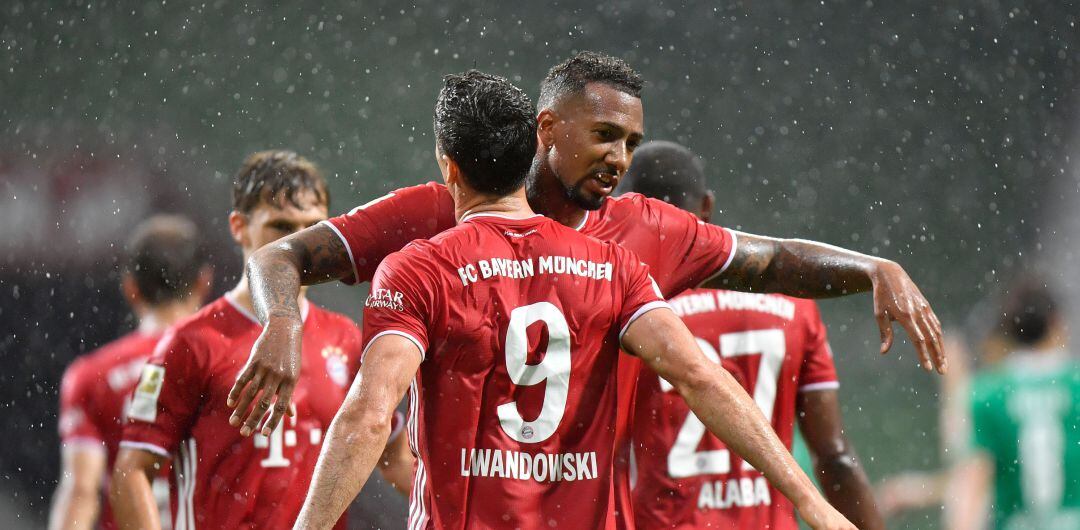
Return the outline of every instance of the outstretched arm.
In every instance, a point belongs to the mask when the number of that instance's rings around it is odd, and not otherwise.
[[[66,529],[85,529],[94,528],[99,513],[102,479],[106,471],[106,455],[104,447],[100,445],[89,447],[77,444],[62,447],[62,474],[54,496],[48,527],[53,530]]]
[[[303,507],[295,524],[294,529],[328,529],[333,527],[349,504],[355,498],[377,464],[391,432],[391,418],[395,407],[405,393],[419,366],[422,354],[412,342],[398,335],[385,335],[375,339],[369,346],[360,372],[353,384],[327,435]]]
[[[152,490],[152,481],[159,472],[166,458],[141,449],[121,448],[116,461],[110,485],[109,497],[115,519],[121,529],[143,530],[160,528],[161,522],[157,503]]]
[[[851,524],[825,501],[779,439],[755,403],[733,377],[717,363],[710,362],[701,351],[689,331],[672,311],[662,308],[649,311],[630,324],[622,338],[624,349],[638,356],[659,375],[672,384],[707,428],[757,469],[793,503],[803,518],[813,529],[855,529]]]
[[[851,444],[845,436],[837,392],[831,389],[802,392],[798,395],[797,406],[800,430],[806,440],[813,458],[816,475],[829,502],[862,530],[884,530],[884,523],[875,503],[873,491]]]
[[[944,373],[947,365],[943,351],[941,325],[925,297],[901,266],[894,262],[821,243],[796,239],[777,239],[738,232],[735,256],[724,272],[705,283],[705,287],[754,292],[776,292],[803,298],[825,298],[872,291],[874,312],[881,334],[881,353],[888,351],[893,343],[892,321],[896,321],[906,330],[919,355],[923,368]]]
[[[301,286],[344,278],[352,274],[352,262],[343,241],[327,226],[319,224],[283,238],[256,251],[247,261],[246,272],[257,316],[264,325],[263,332],[253,346],[248,362],[239,375],[228,397],[228,405],[235,408],[229,424],[241,428],[241,434],[247,436],[253,433],[276,395],[273,414],[263,427],[263,434],[268,435],[288,410],[292,392],[299,374],[302,321],[298,300]]]

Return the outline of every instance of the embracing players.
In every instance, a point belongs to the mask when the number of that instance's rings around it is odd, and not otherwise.
[[[739,233],[703,223],[690,214],[665,203],[635,195],[624,199],[608,197],[629,165],[633,152],[644,136],[640,76],[621,60],[586,51],[554,67],[542,83],[537,118],[537,150],[526,180],[526,193],[532,210],[603,241],[612,241],[635,253],[648,267],[666,298],[710,280],[728,289],[786,293],[806,297],[826,297],[872,291],[875,315],[881,331],[883,351],[892,345],[892,321],[898,321],[910,335],[925,369],[944,370],[939,323],[925,298],[897,263],[809,241],[771,238]],[[429,238],[456,225],[452,198],[444,185],[432,183],[399,190],[260,250],[248,260],[248,273],[256,313],[265,327],[230,395],[230,405],[237,407],[230,422],[248,432],[254,430],[272,405],[264,430],[274,427],[287,410],[297,377],[295,368],[300,349],[300,310],[295,299],[301,285],[339,279],[352,283],[369,281],[381,260],[413,240]],[[619,462],[628,460],[630,445],[627,431],[640,364],[632,358],[620,364],[620,405],[616,449],[623,454]],[[616,500],[630,506],[628,468],[617,467]]]
[[[329,528],[351,501],[375,465],[390,430],[389,416],[407,388],[410,392],[409,438],[418,459],[409,526],[416,529],[515,528],[523,530],[555,528],[616,528],[620,524],[614,492],[615,429],[620,343],[673,383],[711,430],[745,453],[796,505],[814,529],[854,528],[819,495],[737,382],[698,350],[691,335],[663,301],[646,268],[634,255],[614,244],[600,242],[530,211],[523,186],[536,146],[536,123],[530,98],[504,79],[472,71],[446,77],[435,111],[436,156],[460,224],[428,241],[416,241],[385,259],[377,269],[364,314],[365,342],[363,367],[331,429],[297,528]]]
[[[709,289],[691,289],[669,300],[671,307],[681,317],[711,361],[723,363],[752,397],[790,451],[796,417],[814,458],[816,475],[829,501],[862,530],[884,529],[884,524],[874,505],[873,492],[844,433],[837,392],[838,382],[823,322],[813,301],[774,294],[746,293]],[[790,501],[777,493],[756,470],[709,433],[668,381],[649,375],[639,379],[633,438],[638,473],[634,493],[635,521],[638,529],[683,528],[763,528],[793,530],[799,527]],[[665,200],[709,222],[714,195],[706,189],[701,160],[684,147],[668,142],[650,142],[640,147],[619,189]]]
[[[174,528],[180,530],[200,528],[288,528],[296,518],[326,430],[344,397],[359,356],[360,332],[350,319],[310,304],[299,291],[292,301],[300,306],[304,347],[296,366],[299,376],[289,418],[264,436],[246,438],[229,426],[226,396],[262,328],[252,313],[248,280],[242,277],[235,288],[169,330],[157,345],[134,392],[113,478],[110,497],[118,520],[124,528],[157,528],[157,509],[150,494],[150,480],[167,460],[172,459]],[[312,163],[290,151],[266,151],[249,155],[235,177],[229,227],[245,258],[260,247],[326,219],[330,199],[324,180]]]
[[[124,425],[126,404],[147,360],[164,330],[177,321],[195,312],[208,292],[211,280],[211,272],[201,251],[201,246],[195,225],[186,218],[170,215],[159,215],[146,220],[137,227],[126,246],[126,260],[120,286],[138,321],[138,327],[135,331],[76,360],[65,372],[62,383],[59,426],[62,445],[62,473],[53,502],[49,524],[50,529],[94,528],[112,529],[116,527],[108,503],[102,506],[103,487],[115,461]]]

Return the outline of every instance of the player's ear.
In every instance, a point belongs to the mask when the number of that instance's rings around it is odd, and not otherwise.
[[[449,189],[455,189],[459,187],[464,183],[462,174],[460,168],[453,159],[443,154],[442,159],[445,166],[445,170],[444,177],[446,181],[446,184]]]
[[[213,268],[209,265],[203,265],[200,269],[197,279],[191,290],[192,295],[200,304],[205,301],[213,285]]]
[[[235,210],[230,212],[228,219],[230,232],[234,241],[235,242],[242,247],[246,247],[247,237],[246,230],[248,223],[248,216]]]
[[[555,144],[555,125],[558,119],[553,110],[549,108],[540,111],[537,116],[537,133],[538,147],[542,149],[549,149]]]
[[[707,223],[710,221],[715,201],[715,197],[712,190],[706,190],[706,192],[702,199],[701,210],[698,217],[703,221]]]
[[[130,273],[126,272],[122,274],[121,283],[121,291],[125,300],[130,306],[135,307],[143,303],[143,298],[139,290],[136,282],[133,276]]]

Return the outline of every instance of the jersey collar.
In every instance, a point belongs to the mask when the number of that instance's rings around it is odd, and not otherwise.
[[[535,214],[531,216],[522,218],[512,217],[501,214],[481,212],[479,213],[468,213],[461,218],[460,223],[464,223],[477,218],[489,217],[513,221],[519,221],[531,219],[538,217],[543,217],[539,214]]]

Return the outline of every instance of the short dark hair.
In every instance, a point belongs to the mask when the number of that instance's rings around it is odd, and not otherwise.
[[[187,218],[176,215],[158,215],[149,218],[138,225],[126,244],[126,257],[125,272],[132,277],[142,297],[151,305],[158,305],[169,302],[182,300],[189,296],[203,266],[207,263],[195,224]]]
[[[644,82],[639,74],[623,60],[609,55],[590,51],[583,51],[551,68],[541,84],[538,105],[540,109],[549,108],[565,96],[579,93],[590,83],[602,83],[640,99]]]
[[[1057,302],[1050,287],[1043,281],[1033,278],[1026,278],[1016,282],[1005,295],[1002,309],[1001,322],[1002,331],[1005,336],[1020,345],[1029,346],[1036,344],[1046,337],[1058,312]]]
[[[620,183],[619,192],[635,192],[667,202],[682,209],[689,210],[699,206],[707,193],[705,182],[704,164],[696,155],[684,146],[669,141],[653,141],[642,144],[635,150],[631,165]]]
[[[438,149],[457,164],[469,186],[479,192],[497,195],[506,195],[522,187],[536,151],[537,146],[535,108],[531,100],[524,92],[504,78],[473,70],[459,74],[447,74],[435,106],[434,130]]]
[[[282,199],[298,208],[304,206],[298,202],[304,193],[313,193],[318,201],[329,208],[330,200],[329,190],[321,173],[314,163],[292,151],[286,150],[270,150],[253,153],[246,158],[234,178],[232,196],[233,210],[247,214],[261,202],[277,206],[283,206]]]

